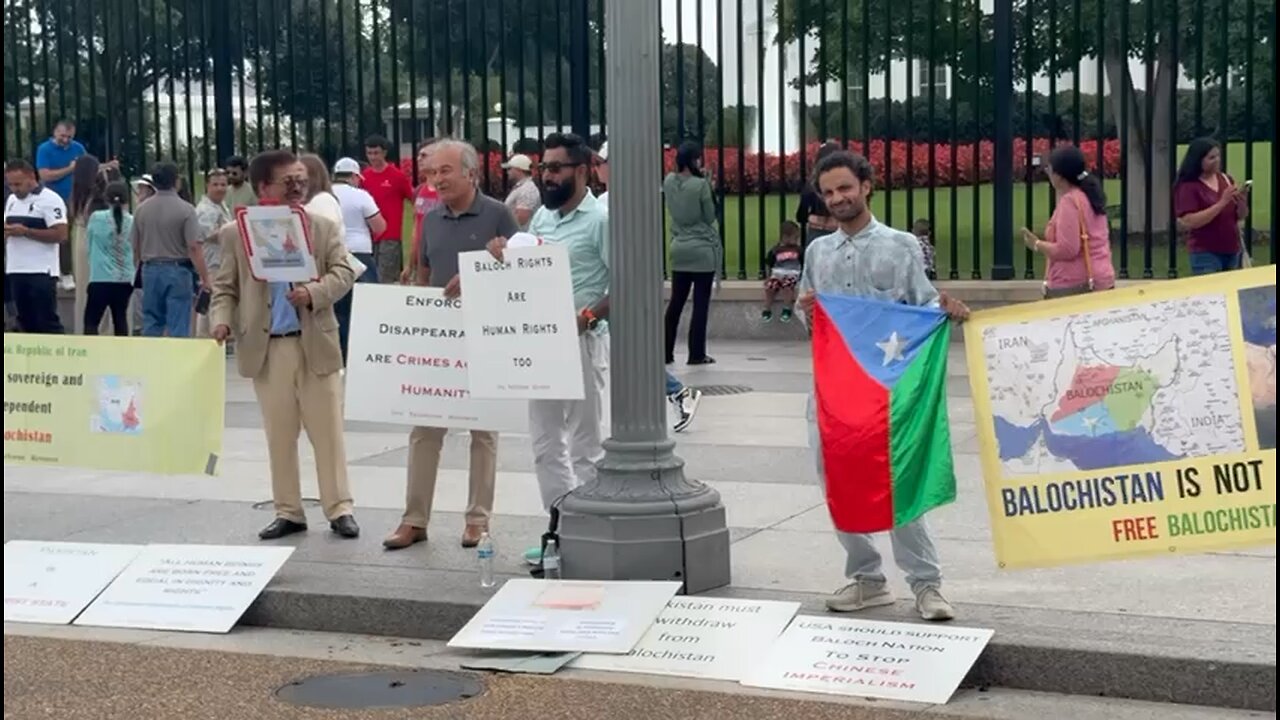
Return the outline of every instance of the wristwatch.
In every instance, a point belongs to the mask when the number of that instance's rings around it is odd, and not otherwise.
[[[599,325],[600,320],[590,308],[585,308],[580,312],[580,316],[586,321],[586,328],[589,330],[594,330]]]

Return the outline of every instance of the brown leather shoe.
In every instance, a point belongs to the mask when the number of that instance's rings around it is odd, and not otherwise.
[[[419,542],[427,541],[427,532],[425,528],[421,528],[406,524],[400,524],[396,530],[385,538],[383,542],[383,547],[390,550],[406,548]]]
[[[479,544],[482,534],[487,532],[487,527],[479,525],[467,525],[464,529],[461,540],[462,547],[467,548],[474,548]]]

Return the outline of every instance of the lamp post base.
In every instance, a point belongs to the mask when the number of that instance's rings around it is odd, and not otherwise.
[[[724,508],[715,489],[684,477],[683,460],[673,454],[674,442],[667,440],[638,442],[605,441],[606,456],[598,465],[598,479],[573,491],[560,505],[560,538],[563,577],[574,579],[629,580],[670,580],[684,583],[683,592],[692,594],[727,585],[730,580],[729,536]]]

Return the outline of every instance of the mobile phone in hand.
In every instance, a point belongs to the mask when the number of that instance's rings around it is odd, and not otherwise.
[[[195,312],[202,315],[207,315],[209,310],[211,299],[211,292],[207,289],[201,288],[195,302]]]

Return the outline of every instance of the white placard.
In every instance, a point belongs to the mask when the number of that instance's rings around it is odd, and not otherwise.
[[[989,629],[885,622],[802,615],[796,617],[758,664],[754,665],[742,682],[747,686],[869,697],[944,705],[948,701],[994,633]]]
[[[693,597],[674,597],[635,647],[626,655],[583,654],[569,665],[578,668],[739,681],[744,676],[750,659],[772,644],[798,611],[801,603]]]
[[[475,397],[518,399],[582,399],[584,395],[580,347],[567,250],[560,245],[506,249],[503,262],[495,259],[486,250],[459,254],[460,279],[465,306],[464,314],[470,389]]]
[[[354,290],[346,381],[345,415],[346,419],[420,426],[522,432],[527,431],[528,403],[515,400],[475,399],[468,388],[469,363],[464,335],[462,298],[446,299],[441,289],[365,283],[357,283]]]
[[[294,551],[292,547],[185,545],[148,545],[74,622],[80,625],[223,633],[228,632]]]
[[[69,624],[142,550],[142,545],[23,541],[18,540],[4,543],[4,621],[55,624]]]
[[[251,274],[256,279],[265,281],[306,283],[318,277],[311,236],[310,221],[301,207],[281,205],[254,205],[240,208],[236,211],[236,220]]]
[[[508,581],[447,644],[451,647],[548,652],[626,653],[632,649],[680,587],[679,582],[627,581],[589,581],[514,579]]]

